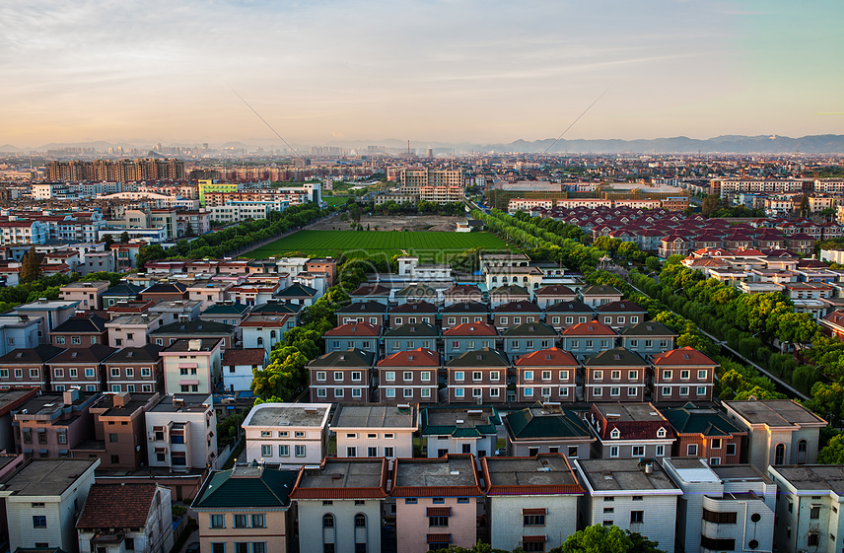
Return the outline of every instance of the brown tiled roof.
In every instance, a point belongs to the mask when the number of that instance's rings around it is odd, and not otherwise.
[[[592,322],[580,323],[567,328],[560,333],[564,336],[591,336],[604,335],[611,336],[617,334],[612,328],[597,321],[590,321]]]
[[[223,366],[253,365],[263,366],[264,358],[267,351],[263,348],[249,348],[245,349],[229,349],[224,352],[223,357]]]
[[[579,366],[580,364],[572,354],[559,348],[548,348],[527,354],[519,357],[515,364],[516,367],[555,366]]]
[[[91,486],[81,517],[75,526],[79,529],[106,528],[142,528],[146,526],[148,517],[157,488],[156,484],[106,484],[96,483]]]

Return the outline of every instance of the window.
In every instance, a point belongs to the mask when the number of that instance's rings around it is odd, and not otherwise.
[[[351,458],[356,457],[356,453],[357,451],[356,447],[347,447],[346,456]]]
[[[785,462],[785,445],[781,443],[776,445],[775,452],[775,456],[774,465],[780,465]]]
[[[353,371],[352,374],[352,381],[360,381],[361,379],[361,372],[359,371]]]
[[[500,375],[499,371],[490,371],[490,380],[494,382],[499,380],[500,376]]]
[[[334,390],[334,394],[335,398],[340,398],[344,397],[344,389],[340,388],[335,388]]]
[[[251,517],[251,523],[253,528],[265,528],[265,514],[253,514]]]
[[[707,370],[698,370],[698,379],[701,380],[705,380],[707,377]]]
[[[342,382],[343,380],[343,372],[339,371],[335,371],[337,372],[334,372],[334,381],[337,382]]]
[[[393,388],[388,388],[384,391],[386,392],[385,395],[388,398],[394,398],[395,396],[395,391],[397,391]]]
[[[472,373],[473,382],[474,381],[481,381],[482,379],[482,372],[478,371],[476,371]]]
[[[322,398],[328,397],[327,396],[327,390],[324,388],[319,388],[315,391],[317,391],[317,397]]]
[[[384,374],[385,381],[391,382],[395,381],[395,372],[393,371],[386,371]]]
[[[687,447],[687,456],[697,456],[697,444],[689,444]]]
[[[680,396],[688,396],[689,392],[689,387],[685,386],[681,386],[680,389]]]
[[[601,381],[603,378],[603,371],[599,370],[595,370],[594,372],[593,370],[593,380],[597,381]]]
[[[456,398],[460,398],[464,397],[464,389],[460,388],[462,389],[455,389],[454,392]]]
[[[709,522],[721,524],[736,524],[737,520],[737,512],[714,512],[703,509],[703,520]]]
[[[644,511],[631,511],[630,514],[630,522],[631,524],[636,523],[643,523],[643,517]]]
[[[249,553],[249,543],[245,542],[236,542],[234,543],[235,553]]]
[[[242,514],[234,514],[234,528],[248,528],[248,515]]]
[[[261,445],[261,453],[262,457],[272,457],[273,453],[272,452],[273,450],[272,445]]]
[[[384,450],[384,456],[390,458],[394,456],[394,448],[392,447],[385,447]]]
[[[278,448],[278,453],[279,457],[289,457],[290,455],[289,449],[289,445],[279,445]]]
[[[118,434],[116,433],[109,433],[109,442],[112,443],[117,443],[118,441]]]
[[[79,336],[72,336],[71,339],[71,343],[74,344],[78,345],[81,344],[81,340]]]
[[[85,371],[85,377],[87,378],[91,378],[95,376],[95,372],[94,368],[86,368]]]
[[[619,447],[617,446],[611,446],[610,451],[610,457],[615,458],[619,457]]]
[[[426,382],[431,380],[431,372],[429,371],[422,371],[421,374],[421,381]]]
[[[621,376],[621,371],[615,370],[613,371],[611,371],[611,380],[620,380]]]
[[[306,455],[306,446],[302,445],[296,445],[295,448],[295,456],[298,457],[305,457]]]
[[[430,516],[429,519],[429,527],[448,527],[448,521],[449,517],[445,516]]]
[[[545,526],[545,514],[530,514],[523,516],[523,526]]]
[[[463,381],[464,379],[464,372],[462,371],[456,371],[454,374],[454,380],[457,381]]]
[[[406,498],[405,500],[405,504],[417,504],[417,498]]]
[[[569,370],[559,371],[559,379],[562,381],[567,381],[569,378]]]
[[[352,397],[354,398],[358,398],[362,397],[362,390],[359,388],[354,388],[356,389],[352,389]]]
[[[355,514],[355,527],[358,528],[366,528],[366,519],[365,515],[361,514],[357,514],[356,516]],[[356,504],[358,504],[357,501]],[[363,502],[360,503],[363,504]]]
[[[38,378],[39,376],[39,369],[30,369],[29,374],[30,374],[30,378]]]
[[[813,547],[815,547],[819,545],[819,534],[808,534],[807,545]],[[732,541],[734,540],[729,540]]]
[[[819,505],[811,505],[810,512],[810,519],[815,520],[815,519],[819,519],[820,517],[821,506]]]
[[[326,379],[326,372],[322,371],[317,371],[316,376],[316,380],[319,381],[325,381]]]
[[[211,514],[210,519],[211,529],[221,528],[225,528],[225,515],[221,514]]]
[[[636,381],[638,378],[638,371],[629,371],[628,376],[628,380],[632,381]]]
[[[643,446],[633,446],[632,449],[632,456],[635,457],[644,457],[645,453],[645,447]]]
[[[533,371],[525,371],[524,374],[524,378],[526,381],[531,380],[533,380]]]
[[[46,516],[39,515],[31,517],[33,518],[33,527],[36,528],[46,528],[47,526]]]
[[[327,514],[323,516],[323,528],[334,528],[334,519],[333,515]]]
[[[734,443],[730,443],[726,445],[726,455],[728,456],[732,456],[736,455],[736,444]]]
[[[15,378],[23,378],[23,370],[21,369],[14,369],[14,374]]]
[[[610,390],[610,395],[613,396],[619,396],[620,394],[620,388],[618,387],[611,387]]]

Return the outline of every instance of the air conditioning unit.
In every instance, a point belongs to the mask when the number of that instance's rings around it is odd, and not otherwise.
[[[148,441],[152,442],[155,441],[155,434],[153,433],[149,433],[148,436]]]
[[[481,397],[477,397],[476,400],[477,405],[482,405],[483,401],[483,398]]]

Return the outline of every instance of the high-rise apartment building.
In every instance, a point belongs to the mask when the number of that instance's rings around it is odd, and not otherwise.
[[[461,201],[464,195],[462,170],[454,170],[438,169],[419,167],[401,169],[399,175],[400,193],[418,195],[421,201],[428,201],[438,203],[447,203]]]

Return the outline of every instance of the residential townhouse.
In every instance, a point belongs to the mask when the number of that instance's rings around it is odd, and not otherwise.
[[[502,425],[502,419],[494,406],[480,406],[469,408],[431,406],[433,407],[420,407],[420,434],[427,439],[427,449],[425,453],[428,458],[442,457],[448,454],[469,453],[479,458],[496,454],[498,428]]]
[[[779,495],[776,505],[776,521],[774,533],[774,541],[777,550],[792,553],[803,551],[810,551],[820,553],[839,553],[842,548],[840,536],[844,535],[844,519],[839,512],[844,501],[840,483],[844,476],[844,468],[840,465],[807,465],[803,466],[770,466],[767,472],[776,485]]]
[[[661,413],[669,422],[677,438],[673,448],[672,457],[692,457],[705,459],[710,466],[739,464],[743,457],[743,446],[747,438],[747,432],[742,430],[730,421],[724,413],[709,407],[698,407],[691,402],[682,407],[662,409]]]
[[[818,323],[822,331],[826,334],[840,340],[844,339],[844,311],[836,310],[819,319]]]
[[[148,466],[155,469],[169,470],[171,472],[188,472],[194,470],[205,470],[210,467],[215,468],[217,464],[217,420],[213,405],[213,397],[209,394],[179,394],[178,396],[168,395],[162,397],[160,402],[146,412],[145,417],[147,440]]]
[[[87,348],[70,348],[49,360],[45,366],[50,373],[52,391],[61,392],[76,387],[88,393],[106,391],[105,361],[118,350],[102,344],[94,344]]]
[[[615,348],[592,355],[583,362],[585,376],[584,383],[584,399],[588,402],[617,402],[621,401],[634,403],[641,402],[644,398],[647,373],[649,369],[649,364],[637,354],[623,348]]]
[[[115,352],[102,362],[105,375],[105,390],[116,393],[122,392],[150,394],[155,393],[165,394],[163,362],[160,354],[164,347],[153,344],[146,344],[139,347],[125,347]]]
[[[502,403],[506,401],[507,375],[510,363],[506,355],[496,350],[485,348],[473,351],[469,351],[453,358],[446,363],[448,399],[448,403]]]
[[[621,301],[623,297],[622,293],[612,287],[604,285],[588,286],[578,290],[579,299],[585,304],[593,309],[616,301]]]
[[[558,332],[577,324],[586,323],[594,319],[594,310],[582,302],[577,300],[572,300],[551,305],[545,308],[545,323],[550,325]]]
[[[676,437],[668,420],[650,403],[630,403],[613,405],[601,404],[592,404],[586,416],[590,426],[597,438],[594,447],[594,457],[606,459],[620,458],[647,459],[660,459],[671,456]]]
[[[412,301],[407,301],[389,309],[388,316],[388,325],[391,327],[398,327],[407,324],[411,324],[424,323],[432,326],[437,324],[437,319],[438,309],[436,305],[427,301],[414,300]]]
[[[336,451],[340,457],[353,458],[359,457],[376,458],[387,458],[391,464],[395,458],[413,458],[413,436],[418,430],[418,414],[416,405],[342,404],[337,407],[329,427],[336,437]]]
[[[483,322],[463,323],[443,330],[443,348],[445,361],[449,361],[454,358],[468,352],[486,348],[493,349],[497,347],[498,331],[493,325]]]
[[[160,326],[149,333],[149,342],[166,347],[171,346],[181,340],[207,340],[220,341],[223,350],[236,346],[235,338],[236,334],[234,326],[198,320],[181,321]]]
[[[314,468],[303,467],[300,471],[290,497],[297,502],[297,514],[300,529],[306,528],[318,535],[300,542],[300,553],[375,553],[382,550],[382,536],[381,519],[382,505],[388,496],[387,489],[388,470],[386,459],[357,459],[333,458],[323,460],[319,466]]]
[[[132,300],[130,301],[122,301],[111,306],[105,309],[106,314],[110,320],[126,314],[137,314],[148,313],[150,308],[155,305],[152,301]]]
[[[575,292],[566,286],[562,285],[547,285],[535,290],[534,294],[538,307],[543,310],[562,302],[572,301],[576,300],[576,296]]]
[[[462,285],[457,284],[447,289],[442,293],[444,309],[456,304],[463,303],[475,303],[479,304],[483,302],[483,296],[479,287],[475,285],[470,285],[466,284]]]
[[[219,339],[191,339],[177,341],[159,353],[162,360],[165,390],[169,394],[200,394],[207,395],[217,391],[222,384],[222,355],[221,350],[223,341]]]
[[[376,283],[362,283],[357,289],[349,293],[351,303],[374,302],[382,304],[385,308],[389,305],[390,297],[390,289]]]
[[[223,281],[208,281],[198,281],[186,288],[187,298],[193,301],[199,301],[201,305],[200,310],[204,311],[210,307],[228,300],[228,290],[233,287],[232,283]]]
[[[411,284],[397,291],[393,295],[393,299],[398,306],[404,305],[405,303],[422,302],[434,304],[440,304],[437,291],[433,288],[425,284]]]
[[[386,330],[383,334],[384,351],[387,356],[401,351],[408,351],[419,348],[436,350],[438,347],[439,331],[434,325],[421,322],[409,325],[408,323]]]
[[[313,287],[294,282],[294,283],[278,291],[275,297],[278,299],[294,305],[300,305],[304,307],[311,306],[322,295],[323,291]],[[302,279],[304,275],[300,275],[294,278]]]
[[[242,330],[239,325],[252,310],[251,306],[240,305],[228,300],[206,308],[199,316],[199,320],[230,325],[235,327],[236,331],[236,341],[243,341]]]
[[[527,300],[521,300],[501,304],[497,307],[493,309],[493,324],[500,332],[512,327],[527,323],[537,323],[541,321],[543,314],[537,305]]]
[[[50,333],[51,343],[57,347],[80,348],[87,348],[95,344],[108,344],[108,330],[105,326],[107,320],[89,312],[85,313],[79,312],[73,317],[69,318],[62,323],[54,327]]]
[[[343,351],[349,349],[358,349],[378,355],[379,351],[379,338],[382,327],[369,324],[365,322],[341,325],[326,331],[323,335],[325,349],[325,353],[330,353],[336,351]]]
[[[368,301],[353,302],[349,305],[337,310],[337,324],[342,325],[362,322],[366,322],[375,326],[384,326],[386,321],[387,304],[370,300]]]
[[[240,465],[230,469],[211,473],[198,492],[190,508],[197,513],[200,550],[213,552],[226,551],[234,552],[243,551],[255,553],[289,553],[293,539],[295,517],[291,511],[290,493],[293,489],[298,473],[288,470],[274,470],[253,462],[248,465]]]
[[[636,304],[627,300],[620,300],[600,305],[596,307],[596,319],[615,330],[644,321],[647,316],[647,310]]]
[[[485,323],[489,322],[490,312],[489,308],[485,303],[481,303],[476,301],[456,301],[443,307],[441,311],[441,322],[443,331],[461,324],[476,323],[480,322]]]
[[[277,344],[283,340],[285,332],[295,327],[295,320],[288,315],[278,315],[258,313],[251,313],[239,323],[238,327],[243,337],[243,348],[263,348],[269,353]],[[211,325],[216,325],[219,323],[205,323]]]
[[[103,293],[109,288],[110,284],[108,281],[85,281],[83,282],[77,282],[65,285],[60,288],[60,299],[67,301],[78,301],[80,310],[101,310],[103,307]]]
[[[39,345],[38,334],[39,321],[26,316],[8,315],[0,315],[0,356],[19,348],[32,348]]]
[[[629,325],[619,330],[621,347],[637,353],[643,356],[659,354],[674,349],[674,344],[678,334],[661,323],[653,321],[647,321]]]
[[[8,528],[8,541],[10,550],[49,549],[72,552],[77,550],[78,536],[75,524],[95,479],[95,470],[99,464],[99,460],[51,459],[31,459],[3,482],[0,494],[5,503],[5,516]]]
[[[168,553],[173,546],[175,538],[173,530],[171,492],[169,488],[152,483],[109,484],[105,483],[96,483],[91,486],[76,527],[78,534],[79,553],[98,553],[115,547],[118,551],[144,551],[150,553]]]
[[[165,325],[177,322],[195,321],[198,320],[201,312],[201,301],[186,300],[161,301],[153,304],[148,310],[151,317],[160,315],[163,324]]]
[[[662,467],[683,492],[683,496],[678,500],[677,525],[677,543],[686,553],[700,553],[704,551],[772,551],[775,525],[775,506],[777,502],[777,486],[768,476],[761,473],[751,465],[710,466],[702,459],[671,458],[663,461]]]
[[[552,347],[519,356],[514,362],[516,381],[516,402],[528,402],[540,400],[544,402],[557,402],[566,403],[576,401],[576,388],[577,374],[580,369],[580,363],[572,354],[556,347]]]
[[[748,458],[751,464],[763,471],[767,470],[769,466],[815,464],[818,455],[820,429],[827,426],[827,422],[801,405],[791,400],[773,400],[724,401],[723,405],[730,420],[749,434],[748,445],[749,449]]]
[[[534,352],[538,349],[547,350],[545,349],[556,348],[558,335],[552,326],[539,322],[527,322],[516,326],[511,326],[502,332],[502,337],[504,346],[504,350],[510,358],[514,360],[523,355]]]
[[[590,322],[579,323],[564,329],[561,333],[561,347],[582,359],[593,354],[611,349],[615,346],[617,333],[610,327],[594,320]]]
[[[592,446],[596,440],[585,422],[574,412],[564,408],[559,403],[553,402],[544,403],[538,402],[527,408],[511,412],[503,418],[507,442],[507,455],[513,457],[534,457],[539,454],[565,454],[568,459],[590,459]]]
[[[397,553],[410,553],[454,547],[472,548],[477,541],[478,501],[483,497],[474,456],[470,454],[450,454],[440,458],[415,459],[398,459],[394,464],[392,481],[393,485],[390,494],[396,501],[396,521]]]
[[[304,270],[309,273],[322,273],[326,275],[327,281],[327,286],[330,287],[334,285],[337,278],[337,260],[330,257],[325,258],[312,258],[307,261],[304,266]]]
[[[148,313],[143,313],[139,314],[130,314],[117,316],[104,324],[108,334],[108,345],[115,348],[129,347],[136,348],[141,347],[149,343],[149,334],[158,328],[163,324],[162,318],[158,316],[151,317]]]
[[[56,326],[60,325],[70,318],[74,316],[80,303],[76,301],[52,300],[40,299],[38,301],[29,303],[16,307],[15,310],[6,315],[26,316],[30,319],[39,320],[38,335],[40,344],[51,344],[50,334]]]
[[[67,349],[51,345],[40,345],[33,348],[18,348],[0,357],[0,389],[7,389],[11,387],[39,388],[43,391],[50,391],[50,377],[49,370],[46,364],[52,359]]]
[[[262,403],[252,408],[243,423],[243,427],[246,445],[244,450],[247,462],[257,461],[262,464],[277,465],[285,467],[318,466],[328,451],[328,431],[329,413],[332,406],[328,403]]]
[[[105,470],[136,472],[147,463],[147,438],[144,414],[159,402],[160,394],[131,394],[127,392],[103,394],[96,398],[89,408],[93,430],[91,438],[80,442],[70,448],[70,456],[74,458],[99,458],[101,462],[100,469]]]
[[[544,552],[560,547],[577,529],[578,502],[584,491],[566,457],[560,453],[538,455],[533,458],[517,457],[486,457],[481,460],[481,473],[485,486],[485,511],[489,520],[489,533],[490,545],[496,549],[511,551],[520,548],[527,552]]]
[[[403,403],[438,403],[438,373],[442,364],[438,352],[427,349],[418,348],[413,350],[391,354],[376,364],[379,401],[390,403],[398,402]]]
[[[580,513],[584,527],[597,524],[617,526],[623,530],[639,533],[647,539],[658,542],[657,548],[670,553],[675,551],[675,524],[678,501],[683,492],[668,476],[659,464],[651,460],[641,461],[634,459],[600,459],[584,460],[578,459],[573,461],[580,480],[586,491],[581,503]]]
[[[93,436],[92,417],[89,410],[99,394],[80,394],[78,388],[59,394],[46,394],[30,399],[17,410],[13,412],[15,440],[17,453],[23,453],[28,456],[43,458],[66,458],[70,456],[70,450]]]
[[[222,357],[223,388],[229,392],[242,391],[248,391],[253,380],[253,371],[265,368],[270,362],[270,354],[263,348],[253,348],[249,349],[229,349],[224,351]]]
[[[164,282],[160,282],[150,286],[139,294],[140,299],[147,301],[152,301],[157,304],[163,302],[167,302],[188,299],[187,286],[180,283]]]
[[[355,349],[327,353],[318,357],[308,363],[311,402],[370,402],[371,372],[376,356],[372,353]]]
[[[515,285],[505,285],[497,286],[488,287],[489,293],[489,302],[490,308],[494,310],[503,305],[514,302],[530,302],[531,296],[530,292],[525,288]]]
[[[705,402],[712,401],[713,397],[715,371],[719,365],[708,356],[688,346],[657,354],[650,357],[653,368],[652,391],[653,401],[658,402],[681,401],[692,401]]]

